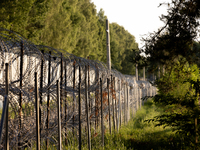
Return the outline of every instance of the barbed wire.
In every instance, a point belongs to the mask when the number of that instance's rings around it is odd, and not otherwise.
[[[101,62],[83,58],[70,54],[63,50],[59,50],[51,47],[40,45],[35,45],[18,34],[12,31],[0,28],[0,99],[2,102],[5,95],[5,63],[9,63],[9,77],[10,81],[9,88],[9,135],[11,147],[30,147],[30,143],[36,140],[36,132],[35,97],[34,74],[36,71],[38,75],[38,79],[41,116],[41,139],[44,141],[48,139],[53,146],[57,143],[57,105],[56,81],[59,80],[61,89],[61,99],[62,133],[63,137],[74,129],[78,129],[79,120],[78,119],[78,94],[79,90],[78,85],[81,84],[81,121],[84,127],[86,124],[86,105],[85,100],[86,84],[88,84],[88,88],[90,109],[90,119],[93,129],[96,121],[98,122],[100,115],[100,89],[99,80],[101,77],[102,80],[104,100],[104,118],[108,114],[107,85],[107,79],[111,79],[111,74],[114,79],[115,83],[114,87],[110,87],[111,97],[115,99],[115,105],[118,111],[126,108],[123,104],[125,101],[124,86],[118,86],[120,85],[127,84],[132,94],[132,98],[130,95],[130,106],[136,109],[137,102],[138,88],[146,90],[146,95],[148,95],[147,89],[152,90],[156,90],[147,81],[135,81],[135,77],[122,74],[116,70],[109,71],[105,64]],[[20,106],[19,98],[20,92],[22,95],[22,106]],[[5,135],[3,138],[0,148],[3,148],[3,144],[5,143]],[[50,107],[47,106],[47,100],[50,96]],[[20,70],[21,66],[23,69],[22,75],[20,77]],[[49,114],[48,129],[47,126],[47,118]],[[41,141],[42,147],[45,147],[45,143]],[[74,134],[77,139],[79,134]],[[111,107],[111,116],[113,111]],[[20,82],[22,82],[22,86],[20,86]],[[84,77],[89,76],[89,79]]]

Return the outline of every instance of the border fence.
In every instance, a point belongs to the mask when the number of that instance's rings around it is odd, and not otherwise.
[[[124,75],[115,70],[108,71],[106,65],[101,62],[77,57],[66,52],[61,53],[62,50],[58,50],[47,46],[41,46],[35,45],[14,32],[4,29],[0,29],[0,100],[4,103],[1,109],[0,144],[0,149],[9,149],[9,147],[13,149],[33,148],[42,149],[62,149],[62,144],[67,145],[74,144],[70,141],[79,141],[77,147],[81,148],[80,144],[87,144],[89,149],[91,149],[91,139],[100,136],[102,145],[104,145],[104,132],[117,132],[122,124],[126,124],[135,113],[143,104],[142,98],[156,95],[156,88],[146,81],[136,81],[133,76]]]

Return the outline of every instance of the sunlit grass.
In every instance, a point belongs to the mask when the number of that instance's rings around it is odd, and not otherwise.
[[[121,126],[121,127],[118,134],[117,131],[113,132],[111,136],[108,132],[107,132],[105,136],[105,142],[104,149],[122,150],[131,149],[136,149],[140,150],[145,149],[143,150],[159,149],[163,150],[164,149],[177,149],[177,142],[175,145],[173,141],[176,138],[175,134],[170,128],[156,127],[155,128],[155,123],[149,122],[151,123],[149,123],[144,120],[148,119],[152,119],[155,116],[162,114],[163,110],[163,109],[156,106],[155,105],[152,101],[153,100],[148,100],[145,104],[141,109],[137,111],[137,112],[126,125]],[[98,136],[94,138],[92,138],[92,149],[101,149],[103,148],[101,144],[101,134],[98,134]],[[87,146],[83,146],[83,149],[87,149]]]
[[[129,150],[127,149],[140,150],[154,150],[175,149],[182,149],[182,145],[181,140],[172,130],[171,128],[163,128],[162,126],[156,127],[155,128],[155,123],[150,122],[150,123],[144,120],[151,119],[155,116],[162,114],[164,110],[160,107],[156,106],[155,105],[152,100],[148,100],[145,104],[140,110],[138,110],[134,117],[133,116],[126,126],[125,124],[120,128],[119,133],[116,132],[111,135],[108,133],[106,133],[105,138],[105,144],[104,149]],[[95,142],[93,142],[92,147],[92,149],[102,149],[101,144],[96,144],[95,146]],[[101,140],[100,136],[96,139]],[[101,142],[96,142],[96,143],[100,143]]]
[[[164,128],[161,126],[155,127],[155,123],[151,122],[149,123],[144,120],[151,119],[155,116],[162,114],[164,110],[163,108],[155,105],[152,100],[148,100],[141,109],[137,111],[137,112],[126,125],[122,125],[119,132],[111,130],[113,131],[111,135],[110,135],[107,129],[104,141],[105,141],[104,148],[102,145],[100,128],[97,132],[92,129],[91,138],[91,148],[95,150],[103,150],[101,149],[108,150],[179,150],[184,149],[182,150],[188,149],[184,143],[181,137],[174,133],[170,127]],[[64,146],[64,141],[62,148],[65,150],[69,149],[78,150],[78,137],[73,138],[72,134],[68,133],[68,146]],[[82,150],[88,150],[87,141],[87,136],[85,133],[82,137]],[[51,145],[49,149],[56,149],[58,145]]]
[[[153,122],[148,123],[148,122],[144,120],[152,119],[154,117],[163,113],[163,108],[155,105],[152,100],[148,100],[140,110],[139,109],[133,118],[129,121],[127,125],[123,125],[120,129],[119,133],[114,134],[110,136],[107,135],[106,137],[109,138],[106,144],[105,149],[122,149],[127,150],[125,149],[142,150],[165,150],[190,149],[184,143],[182,137],[181,137],[174,133],[170,127],[163,128],[163,126],[159,126],[155,127],[155,123]]]
[[[162,108],[156,107],[153,102],[149,100],[145,104],[136,114],[134,118],[131,119],[127,125],[122,127],[120,130],[119,136],[120,136],[124,144],[127,149],[163,149],[168,148],[166,149],[172,148],[170,142],[173,138],[175,134],[170,128],[163,128],[162,126],[156,127],[155,128],[155,123],[150,122],[150,123],[144,120],[151,119],[155,116],[162,114],[163,111]]]

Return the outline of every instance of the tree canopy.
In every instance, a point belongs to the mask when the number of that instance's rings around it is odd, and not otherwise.
[[[29,40],[38,45],[45,45],[53,47],[60,50],[64,53],[66,52],[71,53],[77,56],[87,58],[88,56],[92,59],[102,61],[106,63],[106,26],[106,21],[107,17],[104,15],[104,11],[102,9],[97,13],[96,6],[89,0],[27,0],[29,1],[21,0],[2,0],[0,3],[1,10],[0,11],[0,27],[2,27],[17,32]],[[134,74],[134,65],[125,58],[132,52],[131,49],[137,49],[137,44],[135,41],[135,37],[132,35],[121,26],[116,23],[110,23],[111,51],[112,67],[124,73],[129,74]]]
[[[200,9],[200,1],[196,0],[171,0],[173,1],[169,4],[160,4],[163,5],[168,5],[168,15],[163,15],[159,18],[165,23],[165,26],[158,30],[158,31],[151,34],[146,39],[142,39],[145,41],[145,46],[143,51],[146,53],[146,56],[149,56],[149,61],[155,62],[155,61],[159,62],[163,64],[167,63],[172,62],[180,55],[184,57],[190,62],[195,62],[194,60],[199,58],[195,57],[197,51],[194,50],[196,49],[192,49],[194,42],[197,38],[199,25]]]
[[[168,15],[161,15],[161,20],[166,24],[156,32],[152,33],[145,40],[144,38],[145,44],[144,48],[142,51],[146,53],[148,63],[155,68],[158,64],[163,66],[166,70],[166,71],[161,78],[156,80],[154,85],[158,87],[158,94],[154,98],[154,102],[165,108],[165,114],[161,115],[149,120],[150,121],[156,121],[159,126],[161,125],[165,127],[168,126],[172,127],[181,137],[183,141],[180,145],[181,149],[187,149],[184,147],[188,146],[191,149],[199,149],[199,123],[200,119],[199,114],[200,114],[199,103],[200,85],[199,78],[200,80],[199,71],[199,55],[200,49],[198,39],[198,34],[200,14],[200,0],[173,0],[168,4],[160,4],[168,6]]]

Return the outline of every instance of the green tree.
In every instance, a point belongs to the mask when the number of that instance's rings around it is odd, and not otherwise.
[[[6,1],[4,0],[0,2],[1,11],[0,9],[0,26],[9,30],[11,29],[12,30],[17,32],[26,38],[30,39],[34,42],[39,42],[40,34],[41,33],[44,26],[44,22],[45,14],[48,8],[47,6],[48,2],[49,1],[41,0],[28,0],[30,1],[23,0],[17,1],[19,0],[14,0]]]
[[[135,66],[127,59],[132,52],[132,49],[138,49],[138,45],[135,41],[135,37],[132,35],[121,26],[115,23],[112,23],[110,26],[110,33],[111,39],[110,37],[111,43],[110,42],[111,52],[111,57],[112,63],[114,67],[115,68],[121,72],[125,74],[134,74]]]
[[[97,15],[98,17],[98,24],[97,22],[98,28],[98,49],[97,54],[96,52],[98,58],[105,63],[106,63],[107,59],[106,55],[104,54],[107,54],[106,36],[106,21],[107,17],[104,14],[103,8],[102,10],[101,8]],[[91,57],[95,58],[94,56]]]
[[[102,61],[106,63],[107,58],[106,53],[106,21],[107,17],[104,15],[104,11],[102,9],[97,13],[95,5],[88,0],[31,0],[27,1],[23,0],[11,0],[7,1],[3,0],[0,3],[1,8],[0,12],[0,26],[9,30],[13,30],[17,32],[29,40],[38,45],[45,45],[59,49],[63,53],[71,53],[77,56],[87,58],[88,56],[92,59]],[[126,74],[133,74],[134,67],[132,67],[132,64],[128,61],[126,57],[131,53],[131,49],[137,48],[137,44],[135,41],[135,37],[132,35],[121,26],[116,23],[110,23],[111,51],[112,67]]]
[[[199,134],[199,130],[197,130],[200,126],[195,123],[200,121],[199,115],[200,113],[199,104],[199,70],[196,64],[198,59],[199,50],[198,45],[195,41],[199,25],[198,20],[200,16],[200,1],[196,0],[187,1],[188,0],[173,0],[168,6],[168,15],[164,16],[163,14],[160,19],[165,22],[165,26],[160,29],[149,36],[148,38],[144,39],[145,43],[145,47],[144,51],[150,64],[158,64],[164,65],[166,69],[166,73],[159,79],[155,83],[159,90],[158,94],[155,96],[154,101],[167,109],[165,115],[158,116],[150,121],[157,121],[158,125],[170,126],[184,139],[184,143],[197,149],[198,143],[196,142]]]

